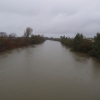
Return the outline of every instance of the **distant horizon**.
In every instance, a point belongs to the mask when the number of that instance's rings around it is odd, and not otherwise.
[[[69,36],[67,32],[67,34],[37,34],[39,33],[35,34],[34,32],[31,34],[36,35],[42,35],[40,36],[44,35],[42,36],[47,37],[52,38],[50,37],[56,38],[60,38],[60,36],[63,36],[73,38],[76,36],[77,33],[83,34],[83,36],[89,38],[93,38],[95,35],[96,37],[96,35],[98,32],[95,33],[94,36],[86,36],[82,33],[81,32],[77,32],[76,34],[74,32],[74,36],[71,36],[69,33]],[[17,35],[15,36],[17,37],[22,37],[24,35],[24,31],[23,30],[23,35],[18,35],[17,33],[13,32],[11,32]],[[10,33],[4,32],[7,34],[7,35],[12,34]],[[3,32],[5,31],[1,31]]]

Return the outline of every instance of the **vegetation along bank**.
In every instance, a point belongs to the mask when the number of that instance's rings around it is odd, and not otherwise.
[[[94,35],[94,38],[90,38],[92,39],[84,37],[83,34],[77,33],[75,37],[74,38],[64,37],[66,36],[61,36],[60,39],[61,43],[67,46],[72,48],[73,51],[84,52],[82,53],[87,53],[92,56],[95,57],[99,58],[100,60],[100,33],[97,33],[95,37]]]
[[[10,33],[12,34],[6,35],[8,34],[4,32],[0,32],[0,52],[4,52],[3,51],[12,49],[20,47],[27,46],[33,44],[37,44],[41,43],[45,41],[44,37],[40,35],[33,35],[32,32],[34,30],[29,27],[27,27],[22,37],[17,37],[15,33]]]

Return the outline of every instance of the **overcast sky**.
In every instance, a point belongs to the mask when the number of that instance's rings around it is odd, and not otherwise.
[[[100,32],[100,0],[0,0],[0,31],[7,32],[8,34],[13,32],[17,34],[17,36],[22,36],[26,27],[30,27],[34,30],[33,33],[34,34],[41,34],[39,35],[58,37],[62,35],[71,36],[69,37],[74,37],[77,32],[83,33],[85,35],[83,36],[91,37],[95,36],[97,32]]]

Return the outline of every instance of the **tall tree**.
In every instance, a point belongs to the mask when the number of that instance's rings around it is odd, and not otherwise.
[[[94,37],[94,41],[95,41],[92,47],[92,55],[97,57],[100,58],[100,33],[96,33],[98,34]]]
[[[80,51],[80,45],[83,41],[83,37],[85,36],[81,35],[83,34],[77,33],[73,40],[73,49],[77,51]]]
[[[29,27],[27,27],[24,33],[25,38],[26,37],[29,37],[32,33],[33,29]]]

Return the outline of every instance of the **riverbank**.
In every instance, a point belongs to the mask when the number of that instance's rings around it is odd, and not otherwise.
[[[27,46],[33,44],[39,44],[45,41],[44,37],[43,37],[39,35],[34,35],[28,38],[26,37],[10,37],[4,36],[0,36],[0,52],[3,52],[4,51],[13,49],[22,47]]]
[[[85,52],[75,51],[73,48],[66,45],[62,43],[60,44],[62,44],[68,48],[70,48],[70,51],[77,53],[81,53],[89,56],[94,58],[98,59],[99,62],[100,60],[100,58],[99,58],[95,56],[92,56],[90,53],[92,52]]]
[[[74,38],[64,37],[66,36],[61,36],[60,41],[61,43],[67,46],[72,48],[72,50],[78,52],[87,53],[91,56],[94,57],[98,57],[96,58],[100,59],[100,33],[97,33],[95,37],[91,39],[89,39],[83,36],[83,35],[79,33],[78,32]]]
[[[0,32],[0,52],[2,52],[6,50],[10,50],[16,48],[27,46],[33,44],[37,44],[41,43],[45,41],[45,38],[41,35],[36,35],[32,34],[33,30],[33,29],[29,27],[28,26],[24,32],[23,36],[21,37],[17,37],[15,33],[10,33],[12,34],[6,35],[8,34],[4,32]]]

